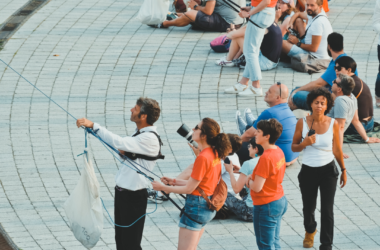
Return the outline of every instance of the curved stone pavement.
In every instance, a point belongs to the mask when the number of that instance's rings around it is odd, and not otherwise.
[[[175,131],[183,122],[192,127],[201,117],[209,116],[217,120],[225,132],[235,132],[234,112],[250,106],[257,114],[266,108],[263,98],[247,99],[238,99],[233,95],[223,95],[223,89],[236,81],[242,72],[235,68],[221,68],[214,65],[214,60],[221,56],[210,51],[209,42],[219,34],[194,31],[188,28],[153,29],[139,23],[133,18],[139,8],[141,1],[115,0],[52,0],[25,23],[16,33],[0,53],[0,58],[7,62],[78,118],[85,116],[103,125],[119,135],[130,134],[135,130],[129,119],[129,110],[134,104],[137,97],[144,95],[158,100],[162,108],[162,115],[157,125],[164,142],[163,152],[166,156],[165,160],[159,162],[155,170],[158,175],[174,176],[195,159],[184,141]],[[82,165],[82,158],[76,156],[82,152],[84,145],[83,130],[75,128],[75,122],[10,70],[0,64],[0,142],[0,222],[14,242],[22,249],[84,249],[74,237],[68,227],[62,205],[77,182]],[[349,177],[347,186],[343,189],[338,188],[335,207],[335,249],[380,249],[380,199],[377,192],[380,187],[379,154],[380,145],[344,145],[344,149],[351,157],[346,161]],[[371,18],[375,0],[335,0],[330,2],[329,18],[335,30],[344,34],[346,52],[354,57],[359,65],[359,74],[373,91],[378,64],[376,51],[377,37],[371,28]],[[208,225],[198,249],[257,249],[252,224],[232,219],[214,221]],[[283,219],[281,237],[283,249],[301,249],[303,233],[301,199],[297,178],[300,166],[296,164],[287,169],[284,184],[285,192],[289,201],[289,208]],[[175,249],[178,238],[178,211],[170,202],[158,206],[158,211],[147,217],[143,243],[145,249]],[[114,175],[119,165],[97,140],[91,139],[90,143],[97,175],[101,186],[101,194],[109,211],[113,210]],[[297,73],[280,65],[277,69],[264,73],[263,88],[267,89],[274,81],[280,81],[290,87],[301,85],[320,76]],[[115,249],[113,225],[105,219],[105,228],[101,239],[94,249]],[[380,112],[377,108],[375,112],[376,120],[380,120]],[[150,204],[147,211],[153,211],[154,205]]]

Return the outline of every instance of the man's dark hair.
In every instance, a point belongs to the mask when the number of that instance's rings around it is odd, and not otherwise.
[[[249,142],[252,147],[253,148],[257,148],[258,152],[257,151],[257,155],[261,156],[262,155],[264,151],[263,147],[259,144],[256,143],[255,137],[253,137]]]
[[[351,72],[354,73],[355,73],[356,69],[357,69],[357,65],[354,59],[348,56],[341,56],[343,57],[339,57],[335,62],[337,64],[342,67],[343,67],[348,70],[349,69],[351,69]]]
[[[280,122],[277,120],[273,118],[268,120],[263,120],[259,121],[257,125],[257,129],[259,129],[263,131],[263,136],[270,135],[269,142],[271,144],[275,144],[275,143],[280,136],[281,136],[283,128]]]
[[[232,153],[230,154],[233,154],[237,152],[242,146],[242,140],[240,136],[236,134],[232,134],[228,133],[227,135],[230,141],[232,149]]]
[[[344,46],[344,39],[342,35],[336,32],[332,32],[334,33],[329,34],[328,39],[327,37],[328,44],[333,51],[335,52],[339,52],[343,50]]]
[[[343,74],[339,74],[339,79],[340,77],[341,81],[338,86],[342,88],[342,91],[344,95],[351,95],[352,92],[355,87],[355,81],[349,76]]]
[[[152,125],[159,119],[160,115],[160,109],[159,105],[157,101],[153,99],[145,97],[141,97],[137,100],[136,104],[140,107],[140,112],[138,116],[140,118],[142,114],[146,114],[147,115],[147,119],[146,120],[149,125]]]
[[[322,88],[318,88],[311,91],[310,92],[307,97],[307,104],[309,108],[310,111],[313,111],[312,110],[311,106],[314,100],[320,96],[322,96],[326,98],[327,102],[327,108],[324,114],[326,115],[330,111],[334,104],[334,101],[332,95],[325,87],[320,87]]]

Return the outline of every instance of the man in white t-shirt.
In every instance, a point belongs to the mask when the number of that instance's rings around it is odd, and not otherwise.
[[[283,41],[282,52],[291,57],[302,54],[311,54],[316,59],[328,59],[330,58],[327,51],[327,38],[329,34],[333,32],[332,27],[322,6],[323,4],[323,0],[307,0],[307,8],[306,12],[296,12],[291,18],[289,22],[289,28],[296,30],[299,34],[299,38],[290,34],[288,40]]]

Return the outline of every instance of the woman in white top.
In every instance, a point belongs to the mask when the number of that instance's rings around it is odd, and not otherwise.
[[[321,202],[321,230],[320,235],[321,245],[319,249],[324,250],[331,250],[333,242],[334,216],[333,212],[334,200],[339,173],[334,161],[334,156],[337,161],[341,169],[342,174],[340,179],[341,189],[345,186],[347,179],[345,165],[344,165],[342,148],[340,143],[339,124],[332,118],[325,115],[333,108],[334,102],[331,93],[325,88],[320,88],[311,91],[307,98],[307,103],[312,114],[304,118],[298,120],[293,140],[292,149],[295,152],[299,152],[304,151],[302,158],[302,167],[298,177],[302,195],[303,205],[304,225],[306,232],[303,244],[304,248],[309,248],[313,247],[317,225],[314,214],[316,208],[318,191],[320,188]]]

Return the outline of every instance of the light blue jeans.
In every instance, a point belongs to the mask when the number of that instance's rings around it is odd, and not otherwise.
[[[281,199],[274,201],[264,205],[255,205],[253,209],[253,221],[256,238],[257,245],[260,250],[281,250],[280,239],[280,229],[282,216],[284,215],[287,210],[288,202],[284,195]]]
[[[245,35],[244,44],[244,53],[246,60],[246,65],[244,70],[243,77],[247,78],[253,81],[261,80],[262,77],[259,60],[260,50],[261,44],[265,33],[265,29],[272,25],[275,19],[275,8],[268,8],[270,7],[264,9],[260,12],[254,15],[249,18],[254,22],[262,28],[260,28],[249,22],[248,22]]]

